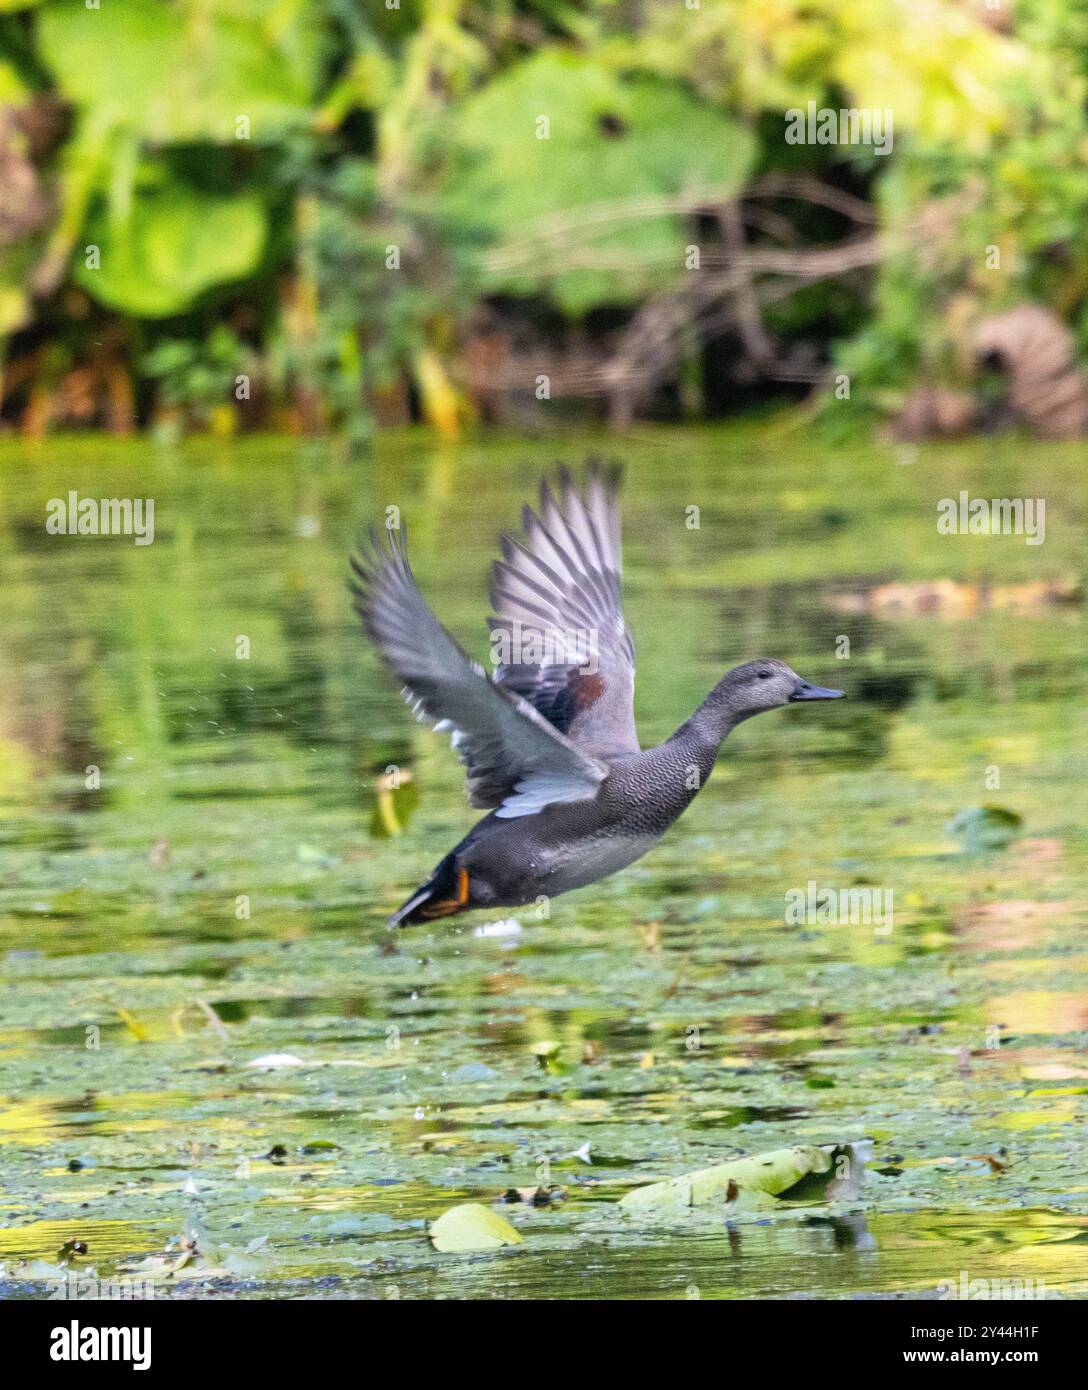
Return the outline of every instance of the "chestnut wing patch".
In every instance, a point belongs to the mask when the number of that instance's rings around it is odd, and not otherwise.
[[[618,470],[591,463],[583,492],[577,491],[567,471],[561,471],[558,497],[543,483],[538,514],[527,507],[524,513],[525,542],[502,537],[503,559],[493,565],[491,639],[505,641],[509,656],[497,668],[495,683],[528,701],[552,726],[585,751],[603,759],[639,751],[633,709],[635,661],[633,644],[624,621],[620,584],[621,560],[618,501]],[[522,653],[546,653],[541,658]]]

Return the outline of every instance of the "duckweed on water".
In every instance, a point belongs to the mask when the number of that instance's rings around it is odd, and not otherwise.
[[[547,453],[577,460],[594,441],[446,446],[389,436],[362,470],[260,440],[166,452],[111,440],[47,445],[33,459],[2,442],[0,820],[0,1087],[0,1261],[4,1293],[39,1296],[60,1278],[153,1279],[159,1292],[374,1297],[742,1297],[933,1294],[942,1280],[1040,1278],[1056,1296],[1088,1293],[1088,1024],[1083,706],[1088,648],[1078,589],[1083,553],[1083,467],[1076,448],[996,442],[920,451],[909,467],[883,448],[810,452],[791,437],[692,429],[625,440],[625,609],[639,649],[639,730],[644,743],[665,738],[727,667],[763,650],[850,694],[817,723],[785,709],[735,732],[708,787],[658,850],[628,871],[496,931],[422,929],[387,935],[382,919],[470,821],[455,756],[412,722],[356,632],[344,588],[344,560],[358,525],[397,501],[413,530],[415,569],[451,628],[486,652],[479,597],[498,529],[512,525]],[[715,1205],[641,1221],[620,1200],[651,1183],[786,1147],[821,1148],[865,1136],[874,1148],[861,1192],[732,1219]],[[156,496],[155,545],[45,535],[45,502],[67,488],[76,447],[83,493]],[[1047,495],[1047,545],[1027,550],[1012,537],[940,537],[933,518],[950,479],[982,496]],[[427,1229],[452,1206],[496,1207],[508,1190],[559,1188],[566,1200],[503,1207],[524,1243],[452,1260],[433,1249]],[[810,885],[891,894],[891,931],[858,920],[786,921],[786,895]],[[1020,819],[1015,838],[973,854],[946,827],[963,809],[991,804]],[[377,781],[392,766],[410,769],[417,802],[389,839],[372,833]],[[1066,597],[1009,607],[961,598],[1044,581]],[[947,580],[956,604],[877,601]]]

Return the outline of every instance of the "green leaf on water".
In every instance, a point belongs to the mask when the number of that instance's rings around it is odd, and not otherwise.
[[[632,1190],[621,1199],[620,1205],[630,1210],[672,1212],[698,1206],[717,1204],[728,1205],[731,1210],[749,1210],[773,1207],[778,1199],[813,1201],[851,1195],[858,1190],[870,1148],[868,1141],[852,1144],[824,1146],[800,1146],[771,1151],[674,1177]]]
[[[319,865],[326,868],[335,866],[340,860],[318,847],[306,844],[299,844],[296,851],[299,862],[303,864]]]
[[[113,1008],[132,1036],[138,1041],[149,1041],[150,1035],[146,1027],[131,1013],[120,1005],[114,1004]]]
[[[569,1066],[560,1060],[561,1045],[557,1040],[550,1039],[536,1042],[531,1045],[531,1051],[536,1057],[541,1069],[553,1075],[561,1075],[566,1073],[570,1070]]]
[[[522,1243],[523,1237],[507,1221],[484,1205],[477,1203],[467,1203],[450,1208],[432,1223],[429,1234],[435,1249],[446,1254],[497,1249],[503,1246]]]
[[[418,785],[408,771],[402,770],[397,775],[385,774],[375,780],[376,803],[369,824],[369,834],[375,838],[389,838],[403,833],[420,800]]]
[[[1018,834],[1022,825],[1022,818],[1016,813],[997,806],[980,806],[962,810],[947,823],[946,830],[960,840],[966,853],[973,854],[1007,847]]]

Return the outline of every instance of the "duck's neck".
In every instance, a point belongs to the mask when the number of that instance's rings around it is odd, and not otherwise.
[[[673,740],[688,742],[701,748],[717,750],[734,727],[748,717],[751,712],[739,710],[734,702],[735,692],[727,676],[715,686],[691,716],[673,735]]]

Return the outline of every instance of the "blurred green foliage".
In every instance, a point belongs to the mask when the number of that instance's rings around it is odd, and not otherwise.
[[[529,296],[546,284],[563,312],[575,317],[601,305],[635,303],[674,280],[683,238],[675,217],[647,214],[653,199],[682,194],[715,203],[738,194],[754,163],[755,141],[750,131],[692,95],[682,84],[640,74],[624,81],[603,62],[556,49],[527,58],[464,101],[458,113],[458,159],[450,163],[442,186],[442,201],[467,221],[474,213],[497,252],[486,287]],[[523,122],[510,119],[513,112],[538,112],[546,138],[527,139]],[[569,267],[571,243],[579,246],[581,266]],[[602,203],[613,204],[617,217],[597,218]]]
[[[237,372],[253,371],[253,421],[348,429],[362,439],[385,410],[412,407],[450,433],[472,412],[451,369],[473,310],[497,296],[576,327],[598,312],[625,314],[681,282],[684,246],[701,236],[693,205],[724,203],[767,172],[805,173],[872,202],[887,241],[873,284],[811,288],[771,311],[771,329],[806,334],[857,383],[850,410],[870,413],[921,369],[955,377],[957,333],[968,311],[1028,297],[1046,302],[1084,334],[1088,266],[1086,76],[1088,13],[1057,0],[931,0],[923,6],[888,5],[885,0],[699,0],[645,6],[622,0],[392,0],[374,5],[324,0],[0,0],[0,189],[28,187],[46,208],[0,220],[0,333],[9,343],[5,415],[34,414],[34,397],[84,368],[112,381],[119,361],[132,380],[132,418],[179,411],[182,426],[235,419]],[[785,111],[811,103],[892,111],[895,149],[884,159],[864,145],[787,145]],[[799,229],[806,243],[825,239],[826,225],[814,210]],[[51,139],[34,138],[42,110],[61,112]],[[930,234],[919,235],[920,216],[943,206]],[[222,358],[229,339],[249,367]],[[161,343],[191,345],[180,357]]]

